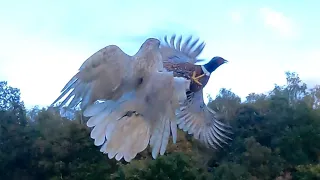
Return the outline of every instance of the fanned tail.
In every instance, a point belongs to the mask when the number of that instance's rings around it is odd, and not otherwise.
[[[128,98],[117,101],[110,101],[99,103],[94,104],[89,106],[84,112],[84,116],[91,117],[88,121],[87,124],[88,127],[94,127],[91,133],[91,138],[94,139],[94,143],[97,147],[102,145],[100,151],[108,155],[110,159],[114,158],[118,161],[123,158],[125,161],[130,162],[139,153],[146,149],[149,143],[150,137],[150,125],[148,121],[144,119],[144,117],[137,113],[140,106],[139,101],[132,99]]]
[[[159,154],[164,155],[171,134],[173,138],[173,142],[176,143],[177,135],[177,125],[175,121],[172,121],[171,117],[163,116],[159,119],[145,119],[148,118],[138,113],[146,111],[149,107],[142,104],[143,102],[134,98],[129,99],[129,97],[120,101],[108,101],[94,104],[89,106],[84,112],[84,116],[90,117],[87,123],[87,127],[94,127],[90,135],[96,146],[102,146],[100,151],[108,155],[110,159],[114,158],[118,161],[123,158],[125,161],[129,162],[136,157],[136,155],[146,149],[149,143],[152,149],[152,156],[155,160]]]
[[[142,117],[143,116],[133,114],[132,116],[125,116],[120,119],[112,125],[114,126],[109,129],[109,134],[107,131],[107,141],[103,145],[100,150],[102,152],[108,154],[109,159],[114,158],[118,161],[124,158],[125,161],[130,162],[139,153],[146,149],[149,143],[150,135],[150,131],[149,126],[146,122]]]

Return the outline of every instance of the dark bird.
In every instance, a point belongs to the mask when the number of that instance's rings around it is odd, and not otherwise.
[[[221,122],[217,119],[216,113],[205,104],[203,98],[203,89],[206,85],[210,77],[211,73],[215,71],[220,66],[228,61],[223,58],[218,56],[214,57],[208,62],[202,65],[197,65],[198,63],[206,61],[197,58],[203,50],[205,46],[204,42],[197,45],[199,39],[192,41],[192,35],[182,44],[182,37],[180,36],[176,42],[176,37],[174,34],[168,43],[167,35],[164,38],[164,42],[161,43],[160,50],[164,66],[168,71],[172,71],[176,77],[183,77],[189,80],[191,80],[190,89],[187,93],[187,99],[181,104],[179,109],[176,113],[178,120],[178,124],[179,128],[195,136],[193,137],[199,140],[207,147],[217,149],[217,146],[222,147],[221,142],[227,144],[226,139],[232,140],[225,133],[233,133],[229,129],[231,127]]]
[[[196,92],[202,89],[207,83],[210,77],[211,73],[217,69],[221,65],[228,62],[228,61],[221,57],[217,56],[213,57],[210,61],[202,65],[196,65],[206,60],[201,59],[197,59],[197,58],[203,50],[205,46],[204,42],[200,43],[196,48],[195,46],[199,40],[198,39],[191,43],[192,37],[191,35],[181,46],[182,37],[180,36],[176,45],[175,43],[174,45],[176,36],[172,36],[169,43],[166,36],[164,37],[165,43],[162,45],[160,50],[162,55],[164,66],[168,71],[173,71],[175,76],[180,77],[184,77],[188,79],[192,80],[190,89],[192,92]]]

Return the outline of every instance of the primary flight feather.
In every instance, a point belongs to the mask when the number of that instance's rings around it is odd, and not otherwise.
[[[160,44],[159,40],[152,38],[148,38],[142,45],[139,50],[134,56],[130,56],[123,52],[118,46],[110,45],[102,49],[95,53],[84,62],[79,69],[79,72],[75,74],[62,90],[60,95],[52,104],[52,105],[59,101],[67,94],[69,94],[60,105],[59,108],[65,105],[69,102],[67,108],[73,108],[80,104],[80,107],[83,109],[97,100],[106,99],[115,100],[122,96],[125,93],[137,87],[143,78],[148,76],[152,72],[159,70],[162,70],[163,66],[161,60],[161,56],[158,50]]]

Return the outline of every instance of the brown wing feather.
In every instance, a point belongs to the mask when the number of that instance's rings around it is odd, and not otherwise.
[[[187,62],[179,63],[175,63],[168,61],[163,61],[164,66],[168,71],[173,72],[174,76],[177,77],[183,77],[189,80],[190,80],[194,71],[196,72],[196,76],[198,76],[204,74],[204,73],[201,68],[201,66],[190,64],[192,63]],[[208,83],[210,76],[206,76],[206,75],[199,79],[199,81],[202,85],[202,86],[192,81],[190,85],[190,91],[195,92],[196,92],[202,89]]]
[[[115,99],[119,97],[123,92],[118,88],[121,88],[121,84],[125,77],[128,76],[125,68],[132,64],[132,57],[123,52],[118,46],[113,45],[109,45],[95,53],[84,62],[79,69],[79,71],[65,86],[62,90],[60,95],[52,104],[54,104],[63,98],[66,94],[70,92],[70,93],[64,100],[60,105],[60,107],[64,105],[70,101],[68,108],[73,108],[80,103],[82,108],[93,102],[99,99]]]

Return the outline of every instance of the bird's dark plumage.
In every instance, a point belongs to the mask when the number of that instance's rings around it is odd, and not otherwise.
[[[204,48],[204,42],[200,43],[200,45],[196,45],[199,40],[191,41],[192,37],[191,35],[183,44],[181,35],[175,43],[175,35],[171,37],[169,42],[165,36],[165,43],[162,44],[160,50],[162,57],[163,64],[166,70],[173,72],[174,76],[179,77],[183,77],[191,80],[190,91],[186,92],[187,96],[187,100],[180,104],[180,108],[176,113],[178,127],[189,134],[193,134],[195,139],[199,140],[207,147],[217,149],[218,147],[222,147],[222,143],[227,144],[226,140],[230,139],[226,134],[233,133],[228,129],[231,127],[217,120],[216,113],[205,104],[203,98],[203,89],[207,83],[210,77],[210,74],[220,66],[227,61],[220,57],[214,57],[209,62],[204,65],[197,65],[201,60],[197,58]]]
[[[175,77],[183,77],[191,80],[190,89],[191,92],[196,92],[202,89],[209,82],[210,74],[223,64],[227,62],[224,58],[217,56],[213,57],[210,61],[203,65],[195,65],[196,62],[201,61],[197,57],[203,50],[205,46],[204,42],[200,43],[197,47],[196,45],[199,39],[195,40],[196,41],[191,42],[192,36],[189,37],[184,44],[180,44],[183,37],[180,36],[176,45],[174,44],[175,36],[171,36],[170,43],[165,36],[165,43],[160,50],[163,58],[163,62],[164,66],[168,71],[173,71]],[[198,78],[198,82],[194,81],[192,78],[193,72]]]

